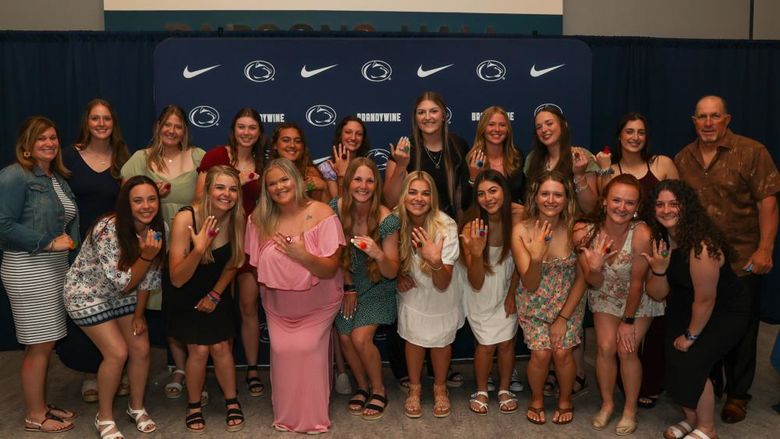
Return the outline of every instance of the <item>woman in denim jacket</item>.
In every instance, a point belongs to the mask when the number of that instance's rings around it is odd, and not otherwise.
[[[0,274],[11,305],[18,342],[26,346],[21,372],[21,380],[26,406],[25,431],[59,432],[73,428],[74,412],[57,408],[45,402],[46,377],[49,358],[56,341],[66,336],[66,324],[62,293],[65,275],[68,269],[69,250],[75,249],[76,243],[72,237],[78,237],[78,216],[74,197],[65,179],[71,173],[63,166],[57,130],[51,120],[35,115],[22,124],[15,148],[17,162],[6,167],[0,172],[0,247],[4,252]]]

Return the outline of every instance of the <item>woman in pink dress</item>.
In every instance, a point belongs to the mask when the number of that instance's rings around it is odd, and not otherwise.
[[[251,264],[257,268],[263,306],[267,317],[270,342],[272,400],[274,411],[273,427],[278,430],[311,433],[326,432],[330,425],[328,410],[332,369],[332,352],[330,344],[330,331],[342,301],[343,281],[340,265],[341,252],[345,242],[341,224],[331,208],[326,204],[309,199],[305,194],[305,184],[294,164],[286,159],[274,159],[263,172],[260,199],[247,227],[245,247]]]

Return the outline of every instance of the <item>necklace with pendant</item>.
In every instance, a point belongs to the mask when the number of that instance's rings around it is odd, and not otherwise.
[[[436,169],[439,169],[443,154],[443,148],[442,150],[437,152],[433,152],[429,151],[427,147],[423,146],[423,150],[424,150],[431,161],[434,165]]]

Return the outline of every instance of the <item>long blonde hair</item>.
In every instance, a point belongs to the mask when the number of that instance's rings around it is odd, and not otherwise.
[[[431,239],[436,240],[443,232],[447,228],[447,223],[441,219],[443,217],[450,218],[446,215],[440,215],[438,193],[436,186],[431,176],[427,173],[423,171],[413,171],[407,175],[402,184],[401,195],[401,199],[395,209],[395,214],[399,217],[400,223],[399,237],[400,241],[399,247],[400,259],[400,273],[410,273],[412,267],[414,250],[412,246],[411,237],[411,232],[414,227],[407,211],[405,203],[405,198],[413,181],[420,180],[424,181],[429,185],[431,193],[431,198],[430,209],[426,215],[422,227]],[[421,259],[421,264],[420,268],[423,273],[431,275],[431,269],[428,263]]]
[[[381,218],[381,203],[382,183],[379,171],[374,161],[365,157],[358,157],[350,161],[345,174],[342,187],[341,207],[339,211],[339,216],[345,236],[354,236],[352,213],[354,209],[353,199],[349,188],[354,175],[361,166],[369,167],[376,182],[376,187],[372,198],[367,221],[367,235],[381,245],[379,230],[379,225]],[[372,282],[378,282],[381,276],[377,261],[372,258],[368,258],[367,271]],[[342,259],[341,263],[343,270],[347,271],[351,269],[352,256],[354,252],[354,246],[348,244],[342,254]]]
[[[276,158],[271,161],[263,171],[261,182],[261,190],[258,203],[252,215],[252,221],[256,227],[261,238],[268,238],[276,231],[280,214],[280,209],[271,198],[267,188],[266,179],[267,175],[271,169],[277,168],[294,181],[295,185],[295,201],[299,206],[303,206],[307,204],[309,199],[305,192],[305,187],[302,176],[294,164],[290,160],[283,158]]]
[[[237,200],[232,209],[227,213],[230,217],[228,234],[229,234],[232,247],[232,251],[231,258],[227,265],[232,268],[237,268],[243,265],[245,256],[243,246],[244,241],[245,219],[242,203],[241,185],[238,171],[230,166],[221,165],[211,167],[205,177],[204,196],[201,197],[196,210],[196,223],[201,226],[207,217],[212,214],[212,206],[210,192],[211,188],[216,181],[217,177],[224,175],[231,177],[238,187]],[[201,259],[201,264],[214,262],[213,254],[210,246],[204,253]]]
[[[467,162],[470,162],[472,157],[478,151],[485,151],[485,141],[484,136],[491,118],[496,114],[500,114],[505,118],[507,125],[507,134],[502,146],[503,165],[504,169],[499,171],[507,177],[511,176],[517,169],[522,169],[523,163],[523,156],[514,144],[512,126],[508,114],[504,109],[498,106],[490,106],[483,111],[477,126],[474,142],[472,147],[466,156]],[[483,169],[490,169],[489,161],[485,160]]]
[[[154,135],[148,149],[147,158],[147,167],[154,170],[163,172],[168,170],[164,156],[164,145],[163,147],[161,132],[168,118],[173,115],[179,117],[182,123],[183,129],[182,138],[178,148],[182,151],[186,151],[190,149],[188,124],[186,115],[183,109],[176,105],[168,105],[161,112],[155,124]]]

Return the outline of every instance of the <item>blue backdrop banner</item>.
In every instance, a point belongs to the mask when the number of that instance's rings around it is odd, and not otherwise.
[[[365,121],[378,163],[382,166],[388,143],[409,134],[413,102],[425,90],[439,91],[447,100],[450,129],[471,143],[481,110],[491,105],[504,106],[514,121],[516,143],[525,149],[532,134],[532,115],[535,108],[543,103],[554,103],[562,107],[569,120],[575,144],[585,144],[590,138],[591,78],[591,54],[588,46],[577,40],[565,39],[428,38],[348,39],[330,38],[308,39],[285,38],[271,39],[223,38],[205,39],[171,38],[158,45],[154,54],[155,102],[158,111],[171,102],[180,105],[188,112],[195,144],[207,149],[226,142],[231,121],[235,113],[244,106],[252,106],[262,114],[268,133],[278,122],[296,122],[304,129],[313,158],[329,154],[335,126],[343,116],[356,115]]]

